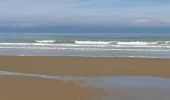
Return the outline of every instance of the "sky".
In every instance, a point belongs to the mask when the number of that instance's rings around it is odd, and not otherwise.
[[[106,28],[125,27],[136,27],[141,28],[139,27],[154,28],[152,27],[159,28],[170,28],[170,0],[0,0],[0,28],[4,27],[21,28],[25,28],[46,27],[50,28],[61,27],[69,27],[67,28],[74,27],[95,27],[95,29],[104,27]]]

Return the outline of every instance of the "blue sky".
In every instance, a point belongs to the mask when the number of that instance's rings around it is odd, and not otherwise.
[[[50,27],[57,26],[99,26],[112,27],[117,26],[124,27],[128,26],[147,27],[170,27],[170,0],[0,0],[0,27],[29,27],[46,26]]]

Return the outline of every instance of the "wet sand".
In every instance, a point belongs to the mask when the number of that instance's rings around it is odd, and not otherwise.
[[[166,77],[170,77],[170,59],[140,58],[119,58],[91,57],[0,57],[0,71],[22,72],[30,73],[43,74],[56,75],[77,76],[123,76],[132,75],[137,76],[135,75],[146,76],[153,76]]]
[[[41,74],[46,75],[69,76],[75,77],[79,76],[88,77],[99,77],[106,76],[104,77],[121,76],[148,76],[161,77],[165,77],[169,79],[170,75],[170,59],[138,58],[109,58],[101,57],[103,58],[89,57],[0,57],[0,71],[4,71],[24,73]],[[108,94],[106,90],[102,89],[97,89],[93,87],[89,86],[81,87],[83,86],[73,83],[75,82],[70,81],[54,80],[35,77],[21,76],[0,76],[0,100],[58,100],[99,100],[100,96],[106,100],[106,98],[110,98],[107,100],[112,100],[113,97],[105,97],[104,95]],[[170,93],[170,90],[160,90],[164,92],[159,92],[155,95],[163,95],[165,91],[168,91],[165,93]],[[113,89],[111,92],[114,96],[118,89]],[[165,100],[169,100],[169,95],[166,99],[161,98],[159,99]],[[126,93],[124,97],[129,96]],[[134,90],[136,94],[138,90]],[[159,89],[156,88],[157,92]],[[141,93],[146,92],[142,91]],[[141,88],[145,90],[147,89]]]
[[[13,76],[0,76],[0,100],[91,100],[91,98],[95,99],[97,97],[103,96],[104,92],[103,90],[98,90],[90,89],[90,87],[81,87],[70,82],[66,82],[57,80],[53,80],[38,78],[31,77]]]

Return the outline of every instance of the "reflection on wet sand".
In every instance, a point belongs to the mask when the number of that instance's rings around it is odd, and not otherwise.
[[[104,96],[97,98],[98,97],[93,97],[93,99],[102,100],[169,100],[170,96],[170,79],[168,78],[153,77],[133,76],[123,76],[119,77],[103,76],[96,76],[98,77],[92,76],[87,77],[71,76],[55,76],[38,74],[18,73],[2,71],[0,71],[0,77],[7,76],[13,76],[32,77],[41,78],[45,79],[54,80],[59,80],[64,81],[69,83],[70,82],[77,85],[81,87],[89,87],[95,90],[100,89],[102,89],[106,91],[107,92]]]

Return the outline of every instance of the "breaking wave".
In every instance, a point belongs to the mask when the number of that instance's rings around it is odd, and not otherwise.
[[[26,49],[47,49],[70,50],[110,50],[115,51],[113,50],[124,51],[170,51],[170,41],[150,41],[152,42],[144,41],[87,41],[69,40],[35,40],[34,42],[26,43],[0,43],[0,48],[9,48]]]
[[[26,42],[20,43],[22,42],[16,43],[0,43],[0,55],[50,55],[55,56],[53,55],[70,56],[96,56],[117,57],[155,57],[153,58],[159,57],[166,58],[170,58],[170,41],[91,41],[85,40],[87,41],[71,40],[35,40],[30,42]]]
[[[70,44],[85,45],[118,45],[127,46],[125,45],[130,46],[134,46],[132,45],[137,46],[148,46],[146,45],[153,46],[170,46],[170,41],[86,41],[70,40],[35,40],[35,43],[39,43],[44,44],[42,43],[47,44]]]

